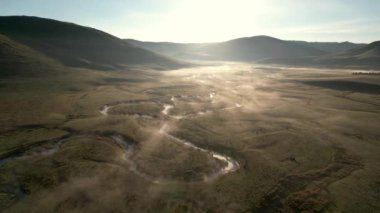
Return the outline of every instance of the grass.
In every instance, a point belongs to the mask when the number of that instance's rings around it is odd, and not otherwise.
[[[13,81],[0,80],[0,96],[2,100],[0,107],[1,124],[0,153],[6,153],[24,146],[30,152],[52,146],[52,142],[39,145],[38,142],[58,138],[67,133],[80,135],[65,142],[59,151],[51,155],[34,157],[28,160],[17,160],[8,162],[0,166],[0,210],[12,212],[48,211],[77,212],[89,211],[94,212],[126,211],[137,212],[240,212],[278,209],[293,211],[378,211],[378,185],[379,147],[377,142],[380,138],[377,128],[380,124],[378,105],[380,100],[377,94],[343,91],[339,89],[304,84],[299,81],[320,81],[328,79],[377,84],[379,80],[366,76],[354,76],[344,71],[324,71],[316,69],[274,69],[268,77],[268,69],[256,69],[249,65],[229,64],[231,71],[226,71],[221,67],[197,68],[156,73],[145,69],[128,72],[104,72],[80,69],[62,68],[58,78],[54,76],[18,78]],[[198,182],[204,175],[216,171],[225,165],[208,154],[187,148],[161,134],[159,130],[165,123],[168,127],[167,132],[187,140],[200,147],[227,155],[239,161],[240,169],[209,182]],[[123,158],[126,150],[101,132],[117,132],[136,142],[133,153],[130,157],[139,171],[156,179],[172,180],[173,184],[157,184],[139,176]],[[169,115],[187,115],[188,117],[177,119],[161,114],[164,104],[174,105]],[[108,103],[114,106],[107,117],[99,113],[100,108]],[[198,116],[198,111],[210,111]],[[136,116],[131,114],[148,115],[153,117]]]
[[[59,138],[68,133],[61,130],[55,129],[51,130],[43,128],[33,128],[31,129],[22,129],[9,132],[2,134],[0,138],[0,156],[5,156],[10,153],[17,151],[19,149],[27,149],[32,146],[36,143],[41,143],[41,141],[47,141]]]
[[[359,82],[343,81],[328,81],[324,80],[326,81],[304,81],[303,83],[314,86],[327,88],[336,90],[352,92],[366,93],[371,94],[379,94],[380,92],[380,85],[376,84],[363,83]]]

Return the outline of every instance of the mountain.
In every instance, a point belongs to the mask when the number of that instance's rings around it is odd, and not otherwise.
[[[294,58],[304,56],[319,56],[325,54],[326,52],[294,43],[290,42],[267,36],[253,36],[255,37],[240,38],[216,44],[209,45],[207,49],[207,53],[218,59],[222,60],[245,61],[249,62],[269,58],[287,57]]]
[[[159,53],[175,58],[188,59],[205,59],[207,58],[207,54],[203,53],[203,48],[205,48],[209,45],[211,44],[207,43],[184,43],[162,42],[152,42],[140,41],[133,39],[124,39],[126,42],[135,46],[140,47]]]
[[[186,44],[163,42],[143,42],[130,39],[126,40],[128,42],[136,46],[141,47],[173,57],[179,57],[183,59],[194,59],[217,60],[225,60],[250,62],[269,58],[290,57],[295,58],[303,56],[318,56],[328,53],[325,51],[293,42],[282,40],[267,36],[255,36],[253,37],[240,38],[224,42],[216,43],[196,44]]]
[[[352,49],[341,53],[329,54],[317,57],[311,57],[289,58],[276,58],[259,61],[259,63],[272,64],[286,65],[293,66],[317,67],[336,68],[361,69],[367,69],[380,70],[380,41],[376,41],[361,48]]]
[[[357,68],[370,69],[380,69],[380,41],[376,41],[361,48],[354,49],[346,51],[341,53],[328,55],[314,59],[317,64],[321,64],[326,66],[341,67]]]
[[[0,35],[0,77],[12,77],[21,75],[25,77],[26,76],[31,76],[37,74],[37,73],[45,75],[50,73],[57,68],[57,63],[50,59],[44,56],[38,52],[24,45],[18,43],[12,40],[5,36]]]
[[[366,46],[366,44],[359,43],[343,42],[317,42],[297,41],[291,41],[291,42],[316,49],[331,53],[337,53],[346,51],[352,49],[360,48]]]
[[[0,33],[15,41],[31,48],[68,66],[89,68],[105,70],[122,68],[127,65],[149,65],[161,68],[174,68],[181,67],[183,64],[162,55],[131,45],[116,37],[101,31],[91,28],[69,23],[43,18],[24,16],[8,16],[6,17],[0,17]]]

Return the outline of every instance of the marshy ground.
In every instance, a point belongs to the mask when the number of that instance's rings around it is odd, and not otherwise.
[[[380,143],[380,76],[351,75],[351,71],[292,68],[266,67],[236,63],[222,63],[207,66],[168,71],[133,70],[125,72],[102,72],[79,69],[69,71],[58,79],[52,76],[30,79],[0,80],[0,124],[2,131],[0,137],[0,211],[18,212],[43,211],[66,212],[155,212],[159,211],[178,212],[272,212],[280,210],[287,212],[311,211],[380,212]]]

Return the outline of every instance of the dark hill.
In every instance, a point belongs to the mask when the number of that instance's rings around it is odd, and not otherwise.
[[[267,36],[255,36],[253,37],[240,38],[224,42],[199,44],[195,43],[191,44],[187,44],[164,42],[145,42],[129,39],[125,40],[128,42],[136,46],[142,47],[153,51],[175,57],[179,57],[185,59],[196,59],[240,61],[249,62],[268,58],[289,57],[293,58],[307,56],[318,56],[328,53],[324,51],[292,42],[278,39]]]
[[[219,59],[227,60],[246,61],[254,61],[269,58],[288,57],[293,58],[307,56],[319,56],[325,54],[326,52],[287,41],[282,40],[267,36],[253,36],[255,37],[240,38],[217,44],[210,46],[207,52],[212,55]]]
[[[114,69],[121,68],[126,65],[151,65],[155,67],[166,68],[173,68],[180,67],[181,63],[144,49],[133,46],[116,37],[101,31],[91,28],[54,20],[35,17],[21,16],[11,16],[7,17],[0,17],[0,33],[14,40],[30,47],[69,66],[102,69]]]
[[[364,47],[350,50],[342,53],[323,56],[324,57],[319,57],[314,60],[316,64],[332,67],[342,67],[362,69],[380,69],[380,41],[376,41]]]
[[[203,51],[208,48],[206,47],[210,45],[209,43],[185,43],[163,42],[150,42],[140,41],[132,39],[125,39],[123,40],[135,46],[144,48],[161,54],[164,54],[171,57],[183,59],[210,59],[209,55]]]
[[[380,57],[380,41],[376,41],[374,42],[369,44],[361,48],[353,49],[341,54],[341,55],[346,56],[360,57],[363,58],[370,57],[368,58],[375,57]]]
[[[290,41],[301,45],[307,46],[312,48],[317,49],[330,53],[337,53],[342,52],[353,49],[360,48],[361,48],[367,45],[365,44],[356,43],[348,42],[315,42],[297,41]]]
[[[24,45],[18,43],[0,34],[0,77],[10,77],[21,76],[25,77],[39,75],[37,76],[45,75],[55,73],[51,71],[56,71],[58,66],[56,62],[42,55],[36,51]]]
[[[307,67],[311,66],[315,67],[336,68],[362,69],[366,69],[368,70],[372,69],[376,70],[380,70],[380,41],[376,41],[361,48],[352,49],[344,52],[333,54],[328,54],[323,56],[317,57],[284,58],[278,58],[263,60],[259,63],[274,64],[286,65],[295,66],[303,66]]]

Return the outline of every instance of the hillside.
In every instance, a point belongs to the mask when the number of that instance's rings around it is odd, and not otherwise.
[[[376,41],[362,48],[353,49],[342,53],[336,54],[328,55],[314,59],[315,63],[319,65],[323,65],[327,66],[338,67],[360,68],[367,69],[380,69],[380,41]]]
[[[290,42],[266,36],[256,36],[252,37],[242,38],[232,40],[214,45],[210,45],[207,52],[212,55],[218,59],[226,60],[243,61],[254,61],[269,58],[287,57],[294,58],[304,56],[319,56],[325,54],[325,52],[320,50],[315,49],[310,47],[307,47]]]
[[[54,20],[35,17],[21,16],[10,16],[8,17],[0,17],[0,33],[16,41],[32,48],[48,56],[57,60],[66,65],[76,67],[82,67],[107,70],[121,68],[127,65],[150,65],[162,68],[173,68],[180,67],[182,64],[176,61],[144,49],[133,46],[116,37],[101,31],[91,28]]]
[[[335,68],[361,69],[372,70],[380,70],[380,41],[376,41],[364,47],[348,50],[344,52],[333,54],[328,54],[323,56],[317,57],[282,58],[277,58],[262,60],[258,63],[283,65],[294,66],[314,67]]]
[[[240,38],[224,42],[217,43],[193,44],[187,44],[163,42],[145,42],[129,39],[125,40],[128,42],[136,46],[141,47],[173,57],[178,57],[184,59],[222,60],[239,61],[249,62],[268,58],[289,57],[295,58],[305,56],[319,56],[327,53],[325,51],[299,44],[266,36],[253,36],[255,37]]]
[[[28,76],[35,75],[38,73],[49,74],[45,71],[52,71],[57,67],[57,63],[26,46],[18,43],[12,40],[7,37],[0,34],[0,77],[13,77],[22,74],[22,76]]]
[[[133,39],[124,39],[126,42],[135,46],[140,47],[159,53],[164,54],[171,57],[183,59],[208,59],[208,55],[204,53],[204,48],[208,48],[206,47],[211,44],[207,43],[185,43],[163,42],[152,42],[140,41]]]
[[[297,41],[290,41],[297,44],[317,49],[330,53],[337,53],[342,52],[353,49],[360,48],[361,48],[367,45],[366,44],[347,42],[317,42]]]

